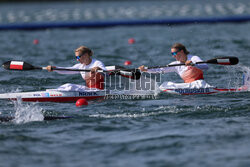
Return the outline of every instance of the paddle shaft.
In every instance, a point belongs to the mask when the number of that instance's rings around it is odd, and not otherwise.
[[[161,66],[157,66],[147,67],[147,69],[161,68],[168,67],[182,66],[186,64],[185,63],[181,63],[179,64],[172,64]],[[206,62],[198,62],[194,63],[194,65],[197,64],[205,64],[208,62],[204,61]]]
[[[75,69],[63,68],[53,67],[50,69],[60,71],[72,71],[87,72],[91,72],[91,70],[87,69]],[[109,72],[111,71],[101,70],[96,71],[99,72]],[[47,70],[46,67],[44,67],[42,68]]]
[[[52,72],[53,70],[62,71],[77,71],[82,72],[80,71],[85,72],[89,72],[92,70],[86,69],[73,69],[65,68],[51,67]],[[34,67],[27,69],[23,69],[26,70],[47,70],[47,67],[40,67],[32,66]],[[109,71],[102,70],[98,70],[98,72],[107,72]]]

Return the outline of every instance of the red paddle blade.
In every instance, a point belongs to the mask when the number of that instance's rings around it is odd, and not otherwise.
[[[9,70],[26,70],[41,69],[36,67],[35,67],[25,62],[21,61],[8,61],[4,63],[2,64],[4,65],[2,65],[4,69]]]

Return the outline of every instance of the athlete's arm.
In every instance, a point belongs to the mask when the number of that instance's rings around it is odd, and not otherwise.
[[[198,62],[200,62],[204,61],[197,56],[193,56],[191,59],[191,61],[196,65],[194,66],[196,67],[203,70],[207,70],[209,67],[206,63],[200,64],[196,64],[194,63]]]

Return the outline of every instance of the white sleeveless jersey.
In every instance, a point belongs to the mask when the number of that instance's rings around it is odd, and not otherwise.
[[[89,65],[85,65],[80,63],[76,64],[75,65],[71,67],[67,67],[67,69],[83,69],[87,70],[92,68],[95,67],[99,67],[103,70],[106,70],[106,68],[104,64],[100,61],[95,59],[92,59],[91,63]],[[80,73],[83,79],[85,79],[85,76],[86,72],[74,71],[63,71],[53,70],[60,74],[76,74]],[[60,68],[59,66],[58,68]]]
[[[206,64],[197,64],[194,66],[186,66],[184,65],[180,66],[168,67],[153,69],[148,69],[148,72],[155,73],[163,73],[176,72],[185,82],[189,82],[189,81],[201,79],[203,78],[203,74],[201,70],[205,70],[208,69],[208,65]],[[197,56],[189,55],[187,55],[187,56],[187,60],[191,60],[194,63],[203,61]],[[170,64],[170,65],[175,64],[181,64],[181,62],[179,61],[175,61],[171,63]]]

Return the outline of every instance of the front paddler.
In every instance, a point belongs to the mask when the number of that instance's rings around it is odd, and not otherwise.
[[[85,46],[81,46],[75,50],[75,56],[76,60],[80,63],[78,63],[71,67],[68,67],[68,69],[80,69],[91,70],[91,72],[87,72],[71,71],[63,71],[53,70],[57,72],[57,73],[64,74],[75,74],[80,73],[82,77],[85,81],[88,88],[91,88],[104,89],[104,75],[96,71],[101,70],[106,70],[105,65],[100,61],[91,57],[93,56],[93,51],[87,47]],[[50,65],[46,67],[48,71],[52,71],[53,69],[54,68]]]

